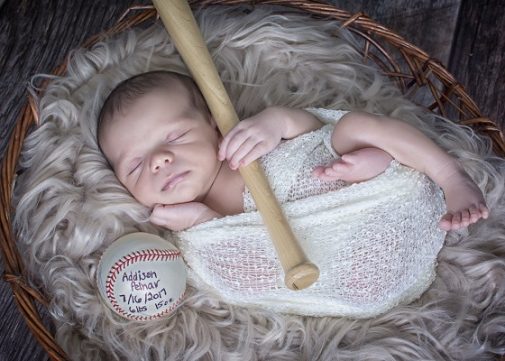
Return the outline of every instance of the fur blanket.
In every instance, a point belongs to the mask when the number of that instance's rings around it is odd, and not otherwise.
[[[463,231],[449,233],[439,256],[436,280],[419,300],[408,306],[397,307],[376,318],[363,319],[304,317],[231,306],[203,290],[190,288],[186,301],[173,318],[145,323],[121,319],[105,306],[96,290],[95,274],[99,257],[104,248],[120,235],[137,230],[160,234],[169,239],[173,236],[147,222],[149,210],[138,204],[120,185],[99,151],[95,139],[97,114],[106,95],[120,81],[134,74],[155,69],[186,71],[161,25],[124,32],[87,50],[78,50],[72,54],[67,75],[53,79],[39,102],[41,126],[26,139],[21,164],[26,170],[18,180],[15,192],[15,224],[21,249],[33,278],[34,286],[42,288],[51,301],[49,308],[56,324],[56,338],[73,360],[331,360],[493,360],[496,354],[505,352],[505,199],[505,161],[492,155],[488,142],[479,138],[469,129],[424,113],[400,96],[399,91],[375,70],[361,64],[348,33],[338,30],[338,24],[310,18],[305,14],[262,7],[254,9],[220,7],[199,12],[198,20],[219,71],[240,116],[249,116],[269,105],[276,104],[303,108],[308,106],[338,109],[360,109],[394,116],[414,124],[457,157],[485,193],[491,216]]]

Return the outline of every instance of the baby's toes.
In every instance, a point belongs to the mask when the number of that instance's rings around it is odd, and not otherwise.
[[[480,203],[479,208],[482,218],[487,219],[489,215],[489,210],[485,204],[481,204]]]
[[[452,226],[452,221],[453,215],[450,213],[446,213],[441,219],[439,223],[439,226],[442,230],[447,231],[451,230]]]
[[[462,217],[461,212],[456,212],[454,213],[453,213],[451,229],[454,230],[461,228]]]
[[[476,206],[472,205],[469,210],[470,216],[470,223],[472,224],[478,221],[481,217],[481,213],[479,209]]]
[[[466,227],[471,223],[470,220],[470,211],[466,209],[460,212],[461,216],[461,221],[460,226],[462,227]]]

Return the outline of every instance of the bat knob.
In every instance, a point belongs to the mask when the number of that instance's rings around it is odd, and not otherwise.
[[[319,274],[319,270],[317,266],[310,262],[305,262],[294,267],[288,271],[285,275],[285,283],[288,288],[292,290],[300,290],[308,287],[318,280]]]

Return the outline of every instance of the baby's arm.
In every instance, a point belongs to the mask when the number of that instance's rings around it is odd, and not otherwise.
[[[358,149],[370,147],[380,148],[390,154],[401,163],[424,173],[440,186],[444,192],[448,211],[443,217],[440,223],[440,227],[445,230],[456,229],[467,226],[481,218],[488,218],[488,210],[482,192],[455,159],[448,154],[419,130],[408,124],[396,119],[384,116],[379,116],[363,112],[346,113],[336,125],[332,137],[332,144],[336,151],[341,154],[349,153]]]
[[[223,139],[221,143],[218,155],[219,160],[228,160],[231,169],[236,169],[241,166],[245,166],[274,149],[282,139],[290,139],[307,132],[320,128],[323,124],[312,114],[304,110],[278,106],[273,106],[266,109],[252,117],[240,121]]]
[[[196,225],[213,219],[223,217],[221,215],[205,205],[205,204],[198,202],[190,202],[171,205],[165,205],[159,204],[154,207],[150,217],[150,221],[155,224],[174,231],[181,231]]]

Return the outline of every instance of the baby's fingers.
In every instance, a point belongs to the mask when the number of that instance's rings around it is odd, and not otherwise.
[[[158,225],[162,226],[169,227],[170,223],[173,222],[173,221],[176,216],[176,215],[173,211],[169,206],[161,205],[156,205],[153,209],[153,210],[150,216],[150,221],[155,224]]]
[[[252,142],[250,143],[255,145],[241,158],[239,166],[246,166],[250,164],[252,162],[256,160],[270,151],[269,147],[268,147],[267,143],[263,142]]]
[[[244,165],[244,159],[249,156],[250,152],[254,149],[258,142],[252,138],[248,138],[239,146],[229,159],[229,164],[231,169],[237,169],[239,166]]]
[[[166,220],[171,218],[176,215],[176,212],[174,208],[169,205],[157,204],[153,209],[150,216],[151,220],[155,219],[158,220]]]
[[[221,161],[226,159],[230,160],[232,156],[237,150],[248,138],[248,136],[244,130],[238,129],[235,127],[224,137],[219,147],[218,158]]]
[[[239,145],[245,141],[250,135],[251,122],[244,120],[234,126],[223,138],[219,148],[218,156],[219,160],[230,159],[230,154],[229,149],[232,148],[237,149],[237,144]]]

